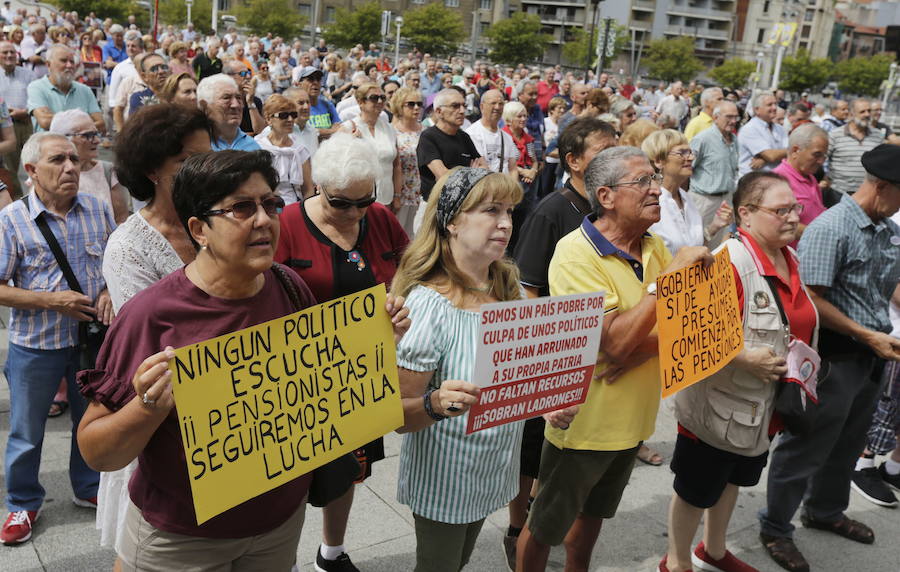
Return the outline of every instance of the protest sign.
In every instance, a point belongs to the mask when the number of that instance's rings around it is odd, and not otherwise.
[[[604,292],[551,297],[482,305],[481,322],[472,383],[482,387],[480,400],[468,412],[467,433],[537,416],[550,411],[581,403],[585,400],[599,348],[603,314]]]
[[[198,525],[239,504],[290,481],[399,427],[403,423],[392,326],[385,308],[386,291],[383,284],[284,317],[176,350],[171,363],[174,394]]]
[[[667,397],[716,372],[723,367],[743,349],[744,342],[742,321],[736,292],[735,279],[727,247],[715,255],[715,262],[706,269],[701,262],[657,277],[657,314],[662,391],[662,396]]]

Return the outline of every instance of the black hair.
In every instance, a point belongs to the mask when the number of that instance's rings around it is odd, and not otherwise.
[[[594,135],[616,139],[616,132],[614,126],[595,117],[579,117],[570,122],[563,130],[558,139],[559,158],[566,172],[570,172],[566,156],[571,153],[575,158],[583,155],[587,146],[587,138]]]
[[[387,86],[387,85],[392,83],[398,86],[398,88],[400,87],[400,83],[398,81],[391,79],[387,79],[389,80],[384,81],[381,86],[381,87],[383,91]]]
[[[751,171],[740,178],[738,182],[736,191],[733,198],[733,205],[735,220],[740,224],[740,218],[737,210],[741,206],[758,204],[762,199],[765,192],[773,182],[781,182],[789,185],[789,181],[783,176],[777,173],[766,171]]]
[[[115,167],[118,179],[134,198],[143,201],[151,201],[155,194],[155,186],[148,177],[149,173],[160,167],[169,157],[177,156],[182,152],[184,138],[200,130],[212,134],[212,124],[204,113],[198,109],[174,104],[162,104],[145,106],[130,116],[115,141]]]
[[[271,154],[265,150],[249,151],[224,150],[207,152],[190,157],[186,160],[175,179],[173,193],[173,201],[178,217],[195,246],[199,246],[194,240],[188,227],[188,221],[194,216],[209,223],[206,213],[217,203],[233,193],[255,173],[261,174],[270,188],[274,190],[278,184],[279,176],[272,164]]]

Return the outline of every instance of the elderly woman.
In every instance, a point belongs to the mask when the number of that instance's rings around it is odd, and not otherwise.
[[[693,172],[693,163],[694,153],[683,134],[674,130],[668,129],[651,133],[644,141],[641,148],[656,168],[663,176],[661,187],[660,205],[661,211],[660,221],[651,226],[651,230],[662,238],[669,250],[673,254],[683,247],[709,245],[719,231],[731,224],[732,218],[732,209],[724,200],[717,211],[715,217],[708,227],[704,228],[701,215],[684,188]]]
[[[752,172],[740,179],[734,200],[739,226],[737,236],[725,242],[734,270],[745,339],[744,351],[717,373],[675,394],[675,411],[679,426],[671,467],[675,474],[674,493],[669,512],[668,552],[658,567],[663,572],[677,572],[693,569],[712,570],[752,570],[727,550],[725,540],[729,521],[741,487],[756,486],[766,464],[771,437],[781,428],[773,407],[777,389],[787,371],[786,356],[800,346],[811,352],[817,340],[818,316],[812,301],[800,279],[796,254],[787,246],[794,238],[802,209],[783,176],[765,172]],[[703,539],[692,553],[691,546],[694,534],[705,513]]]
[[[363,138],[371,141],[376,152],[374,156],[381,171],[375,184],[377,202],[390,207],[393,212],[398,212],[401,202],[402,174],[397,149],[397,135],[394,129],[382,114],[387,98],[381,87],[372,83],[366,83],[358,87],[355,94],[360,110],[359,116],[344,123],[344,128],[352,131]]]
[[[561,97],[555,96],[547,103],[547,115],[544,119],[544,148],[546,149],[558,138],[560,131],[560,120],[567,110],[568,102]],[[556,188],[556,183],[560,162],[558,149],[554,148],[553,150],[545,154],[544,164],[541,173],[541,198]]]
[[[473,380],[476,341],[481,320],[480,307],[486,303],[522,299],[517,267],[503,255],[512,233],[512,211],[523,195],[521,187],[508,176],[485,169],[462,167],[453,169],[439,179],[430,196],[421,229],[403,257],[391,290],[395,295],[406,295],[413,326],[397,348],[405,422],[399,431],[405,433],[400,456],[398,500],[412,508],[416,533],[416,572],[459,572],[467,563],[486,517],[516,496],[519,488],[519,454],[523,423],[516,422],[465,435],[468,409],[479,400],[480,390]],[[548,416],[548,421],[560,427],[569,426],[575,407]]]
[[[190,78],[195,78],[194,71],[188,58],[188,51],[189,45],[183,42],[176,41],[169,46],[168,50],[170,73],[173,75],[178,75],[184,73],[188,74]]]
[[[376,201],[374,188],[381,171],[372,159],[377,152],[372,141],[339,130],[321,144],[313,160],[312,178],[316,181],[318,194],[305,201],[289,205],[281,216],[281,232],[275,259],[293,268],[309,286],[318,301],[322,302],[353,293],[380,283],[390,285],[408,238],[396,219],[387,208]],[[324,508],[324,539],[317,558],[317,568],[328,569],[320,560],[349,560],[343,547],[348,518],[353,499],[352,486],[344,495]],[[385,458],[383,440],[379,438],[359,449],[356,454],[363,468],[359,483],[371,475],[372,464]]]
[[[102,61],[103,63],[102,49],[94,43],[92,31],[88,30],[81,33],[79,37],[80,41],[80,51],[79,49],[80,60],[84,68],[84,73],[80,81],[93,88],[99,88],[101,85],[100,80]]]
[[[397,90],[391,100],[391,109],[393,113],[392,125],[397,135],[397,149],[402,177],[399,206],[395,214],[408,236],[414,236],[414,218],[421,200],[420,191],[421,181],[417,158],[418,141],[423,128],[420,120],[423,106],[423,97],[417,88],[407,86]]]
[[[99,159],[100,134],[90,116],[82,110],[67,110],[54,114],[49,131],[63,135],[69,138],[75,146],[79,156],[81,171],[79,191],[95,196],[110,205],[117,223],[124,221],[131,212],[125,189],[121,186],[111,163]]]
[[[269,151],[273,157],[273,164],[279,174],[279,182],[276,190],[286,204],[291,204],[312,196],[313,188],[310,168],[310,153],[297,136],[293,134],[294,122],[298,116],[297,105],[285,96],[276,94],[269,97],[264,104],[263,113],[270,128],[254,138],[262,149]]]
[[[623,97],[616,97],[610,107],[610,111],[616,118],[619,122],[619,132],[622,133],[637,119],[637,111],[633,102]]]
[[[631,146],[640,148],[646,138],[652,133],[661,130],[654,122],[647,119],[637,119],[623,130],[619,139],[619,144],[623,146]]]
[[[185,73],[182,73],[168,77],[159,93],[159,98],[161,102],[170,103],[196,108],[197,106],[197,83],[192,76]]]
[[[538,175],[539,165],[536,161],[533,143],[535,139],[526,131],[526,124],[528,116],[528,112],[524,105],[516,100],[505,104],[503,109],[504,131],[511,135],[518,152],[517,164],[520,181],[526,186],[531,185]]]
[[[197,97],[200,109],[207,113],[213,123],[215,136],[212,145],[213,149],[218,151],[227,149],[248,151],[259,150],[259,145],[254,139],[240,128],[242,120],[245,98],[239,86],[233,78],[225,74],[218,74],[203,78],[197,88]]]
[[[141,291],[195,259],[196,251],[174,208],[172,194],[175,177],[187,157],[210,150],[211,125],[200,109],[166,104],[144,108],[130,118],[115,143],[116,171],[134,198],[146,205],[133,214],[112,233],[104,253],[103,268],[114,310],[118,313],[124,304]],[[120,551],[126,512],[129,504],[128,482],[138,463],[133,460],[128,466],[118,471],[101,473],[97,514],[97,526],[101,531],[101,544]]]
[[[260,59],[257,63],[257,73],[254,80],[255,86],[255,96],[265,102],[269,96],[275,93],[276,89],[270,73],[270,63],[266,60]]]

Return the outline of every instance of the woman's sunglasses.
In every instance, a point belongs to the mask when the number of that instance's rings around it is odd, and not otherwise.
[[[295,120],[299,117],[299,113],[295,111],[282,111],[284,112],[273,113],[272,116],[282,120],[289,119]]]
[[[411,109],[417,108],[421,108],[423,106],[423,102],[419,101],[409,101],[404,103],[404,106]]]
[[[372,205],[376,199],[374,194],[364,199],[356,200],[348,199],[340,197],[333,197],[323,188],[320,189],[331,207],[343,210],[353,208],[366,208]]]
[[[373,95],[366,96],[366,100],[373,103],[382,102],[386,102],[387,98],[384,94],[378,95]]]
[[[211,210],[203,214],[203,216],[232,215],[234,219],[244,220],[255,216],[260,205],[267,215],[271,217],[280,214],[285,206],[285,202],[282,198],[273,196],[264,199],[258,202],[254,200],[245,200],[236,202],[227,208]]]

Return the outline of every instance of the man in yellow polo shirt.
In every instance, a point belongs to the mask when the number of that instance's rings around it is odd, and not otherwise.
[[[695,136],[701,132],[713,126],[713,111],[718,104],[722,102],[724,98],[722,89],[718,87],[711,87],[705,89],[700,95],[701,110],[687,125],[684,131],[685,137],[690,141]]]
[[[606,302],[600,356],[585,403],[567,430],[547,429],[539,474],[539,489],[518,544],[517,572],[544,571],[551,546],[565,542],[567,553],[566,570],[587,570],[603,520],[614,515],[631,472],[639,444],[653,433],[660,396],[655,288],[657,276],[703,260],[712,264],[712,256],[705,247],[685,247],[672,258],[661,239],[646,230],[660,218],[660,179],[642,151],[633,147],[614,147],[601,152],[591,161],[584,179],[593,211],[578,228],[558,241],[549,269],[549,283],[552,296],[605,290]]]

